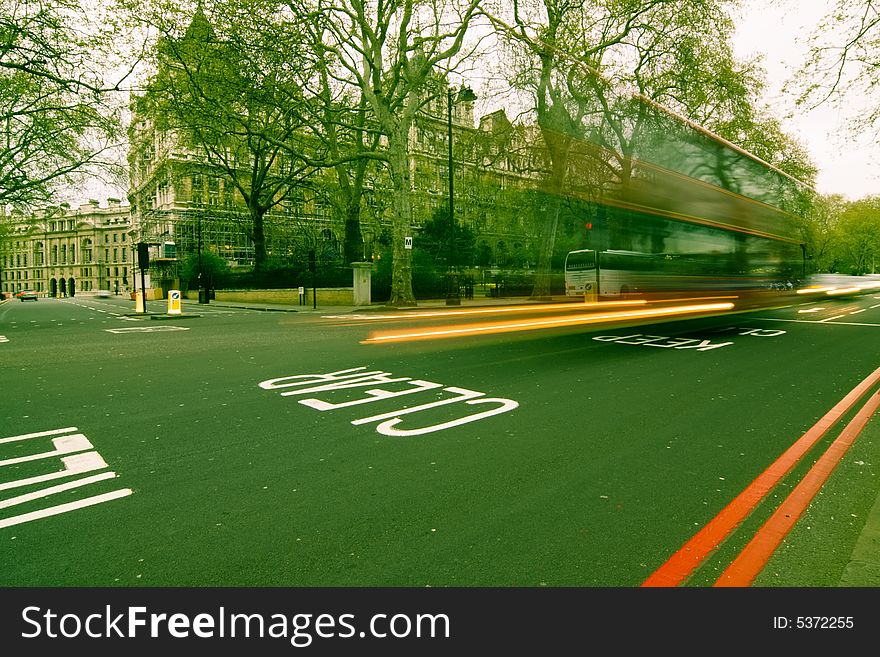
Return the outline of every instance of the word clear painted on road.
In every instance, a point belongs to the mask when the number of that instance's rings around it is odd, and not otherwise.
[[[406,396],[409,402],[412,398],[408,395],[429,394],[435,401],[372,415],[350,421],[354,425],[377,423],[376,432],[389,436],[416,436],[451,428],[510,411],[518,407],[518,402],[508,399],[496,397],[485,397],[485,393],[408,377],[393,377],[390,372],[368,371],[366,367],[357,367],[324,374],[299,374],[266,380],[258,384],[263,389],[280,391],[281,396],[301,396],[382,385],[364,390],[364,395],[351,399],[329,401],[315,397],[300,398],[299,403],[322,412],[353,407]],[[400,429],[396,426],[404,420],[402,416],[420,413],[459,403],[471,407],[488,408],[446,421],[410,429]],[[403,384],[392,386],[390,390],[387,384]]]
[[[127,488],[116,489],[56,505],[44,506],[34,509],[32,504],[29,511],[15,515],[16,506],[40,502],[56,494],[64,493],[117,478],[86,436],[75,427],[59,429],[0,438],[0,529],[92,506],[131,495],[133,491]],[[6,493],[27,487],[28,493]],[[68,480],[60,484],[43,485],[57,480]],[[28,473],[25,477],[15,479],[11,477],[20,477],[23,472]],[[15,455],[9,453],[14,449]]]
[[[146,333],[157,332],[180,331],[185,331],[190,329],[186,327],[172,326],[162,325],[164,326],[154,326],[132,327],[109,329],[104,329],[104,330],[115,334],[132,333]]]
[[[0,335],[0,343],[7,343],[11,341],[5,336],[1,335]]]
[[[614,342],[618,344],[639,345],[650,347],[681,349],[691,349],[702,352],[733,345],[733,342],[713,342],[707,339],[682,337],[674,337],[643,334],[597,336],[592,339],[605,342]],[[786,331],[753,328],[735,327],[727,327],[713,331],[717,333],[736,332],[737,335],[759,337],[774,337],[784,334]]]

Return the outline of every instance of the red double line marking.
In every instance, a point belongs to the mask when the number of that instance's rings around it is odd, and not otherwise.
[[[667,587],[676,586],[684,582],[717,547],[731,534],[778,483],[800,460],[880,379],[879,367],[849,393],[812,427],[807,431],[717,515],[642,583],[642,587]],[[717,581],[715,586],[744,586],[751,582],[824,482],[880,403],[880,391],[863,407],[749,544]]]

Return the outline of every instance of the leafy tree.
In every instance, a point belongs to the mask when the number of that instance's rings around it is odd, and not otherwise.
[[[835,248],[839,257],[838,268],[844,272],[857,275],[875,272],[880,251],[880,196],[871,196],[847,204],[840,214],[835,227]]]
[[[110,48],[125,36],[121,34],[114,40],[107,37],[116,27],[109,18],[93,11],[82,0],[4,0],[0,9],[0,119],[4,137],[0,145],[0,208],[16,207],[27,209],[50,201],[54,190],[61,184],[73,182],[76,174],[85,170],[120,173],[118,153],[115,149],[120,130],[118,90],[124,76],[116,84],[106,84],[102,67],[115,60]]]
[[[451,221],[448,207],[439,207],[416,236],[417,241],[414,248],[425,255],[428,261],[432,262],[435,268],[464,267],[475,265],[476,249],[476,237],[473,231],[469,226],[456,222]]]
[[[199,279],[200,265],[202,277],[207,281],[214,280],[223,275],[229,272],[229,268],[225,260],[211,251],[206,249],[201,254],[195,253],[188,254],[181,263],[179,273],[180,278],[188,282],[190,287],[194,287]]]
[[[158,71],[150,80],[141,105],[159,127],[177,135],[204,158],[206,175],[219,175],[235,189],[250,214],[249,235],[254,245],[255,272],[266,266],[265,214],[284,203],[316,169],[309,156],[310,107],[302,89],[314,71],[314,58],[306,47],[301,23],[289,15],[277,13],[277,3],[267,0],[216,0],[209,5],[213,16],[209,21],[201,2],[193,15],[161,1],[145,19],[160,31]],[[184,32],[180,34],[181,22],[192,16]]]

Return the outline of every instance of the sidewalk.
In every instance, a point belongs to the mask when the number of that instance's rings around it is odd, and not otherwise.
[[[458,305],[447,304],[446,299],[419,300],[415,306],[397,307],[389,306],[382,302],[375,302],[368,306],[343,306],[318,304],[316,308],[310,305],[214,300],[207,304],[199,304],[197,300],[184,299],[183,303],[188,308],[228,307],[268,312],[297,312],[331,314],[338,314],[374,312],[416,312],[426,309],[446,308],[450,310],[461,308],[492,307],[514,305],[526,305],[581,300],[562,297],[554,297],[548,300],[532,300],[526,297],[512,297],[498,298],[485,296],[471,299],[461,299]]]

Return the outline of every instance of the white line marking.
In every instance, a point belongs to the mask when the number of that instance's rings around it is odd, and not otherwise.
[[[97,452],[88,452],[60,458],[65,467],[61,471],[0,484],[0,491],[31,485],[84,473],[108,468],[107,464]]]
[[[48,458],[58,455],[90,450],[94,447],[83,434],[73,434],[75,435],[55,438],[52,441],[56,448],[55,450],[27,456],[8,459],[0,461],[0,466],[11,465],[19,463]]]
[[[854,311],[850,313],[849,314],[853,315],[861,313],[866,311],[868,309],[859,309],[861,310]]]
[[[870,306],[870,309],[875,309],[879,307],[880,307],[880,304],[875,304],[877,305]]]
[[[22,440],[53,435],[64,434],[78,431],[77,427],[69,427],[65,428],[41,432],[27,434],[0,439],[0,444]]]
[[[185,331],[190,329],[186,327],[170,326],[145,326],[143,327],[133,327],[110,329],[103,329],[114,334],[129,333],[163,332],[172,331]]]
[[[78,501],[60,505],[37,511],[1,520],[0,521],[0,529],[11,526],[51,516],[121,498],[133,494],[132,489],[121,489],[119,490],[83,499]]]
[[[759,318],[757,317],[753,319],[764,321],[790,322],[797,323],[826,323],[827,320],[815,321],[817,320],[799,320],[793,319],[771,318]],[[842,322],[834,322],[835,327],[841,325],[850,326],[880,327],[880,324],[870,323]]]
[[[845,316],[846,315],[841,314],[836,316],[830,317],[822,320],[818,320],[819,323],[824,323],[829,322],[835,319],[838,319]]]
[[[116,477],[115,472],[107,472],[50,487],[0,501],[0,509],[7,508],[15,505],[24,503],[76,488]]]

